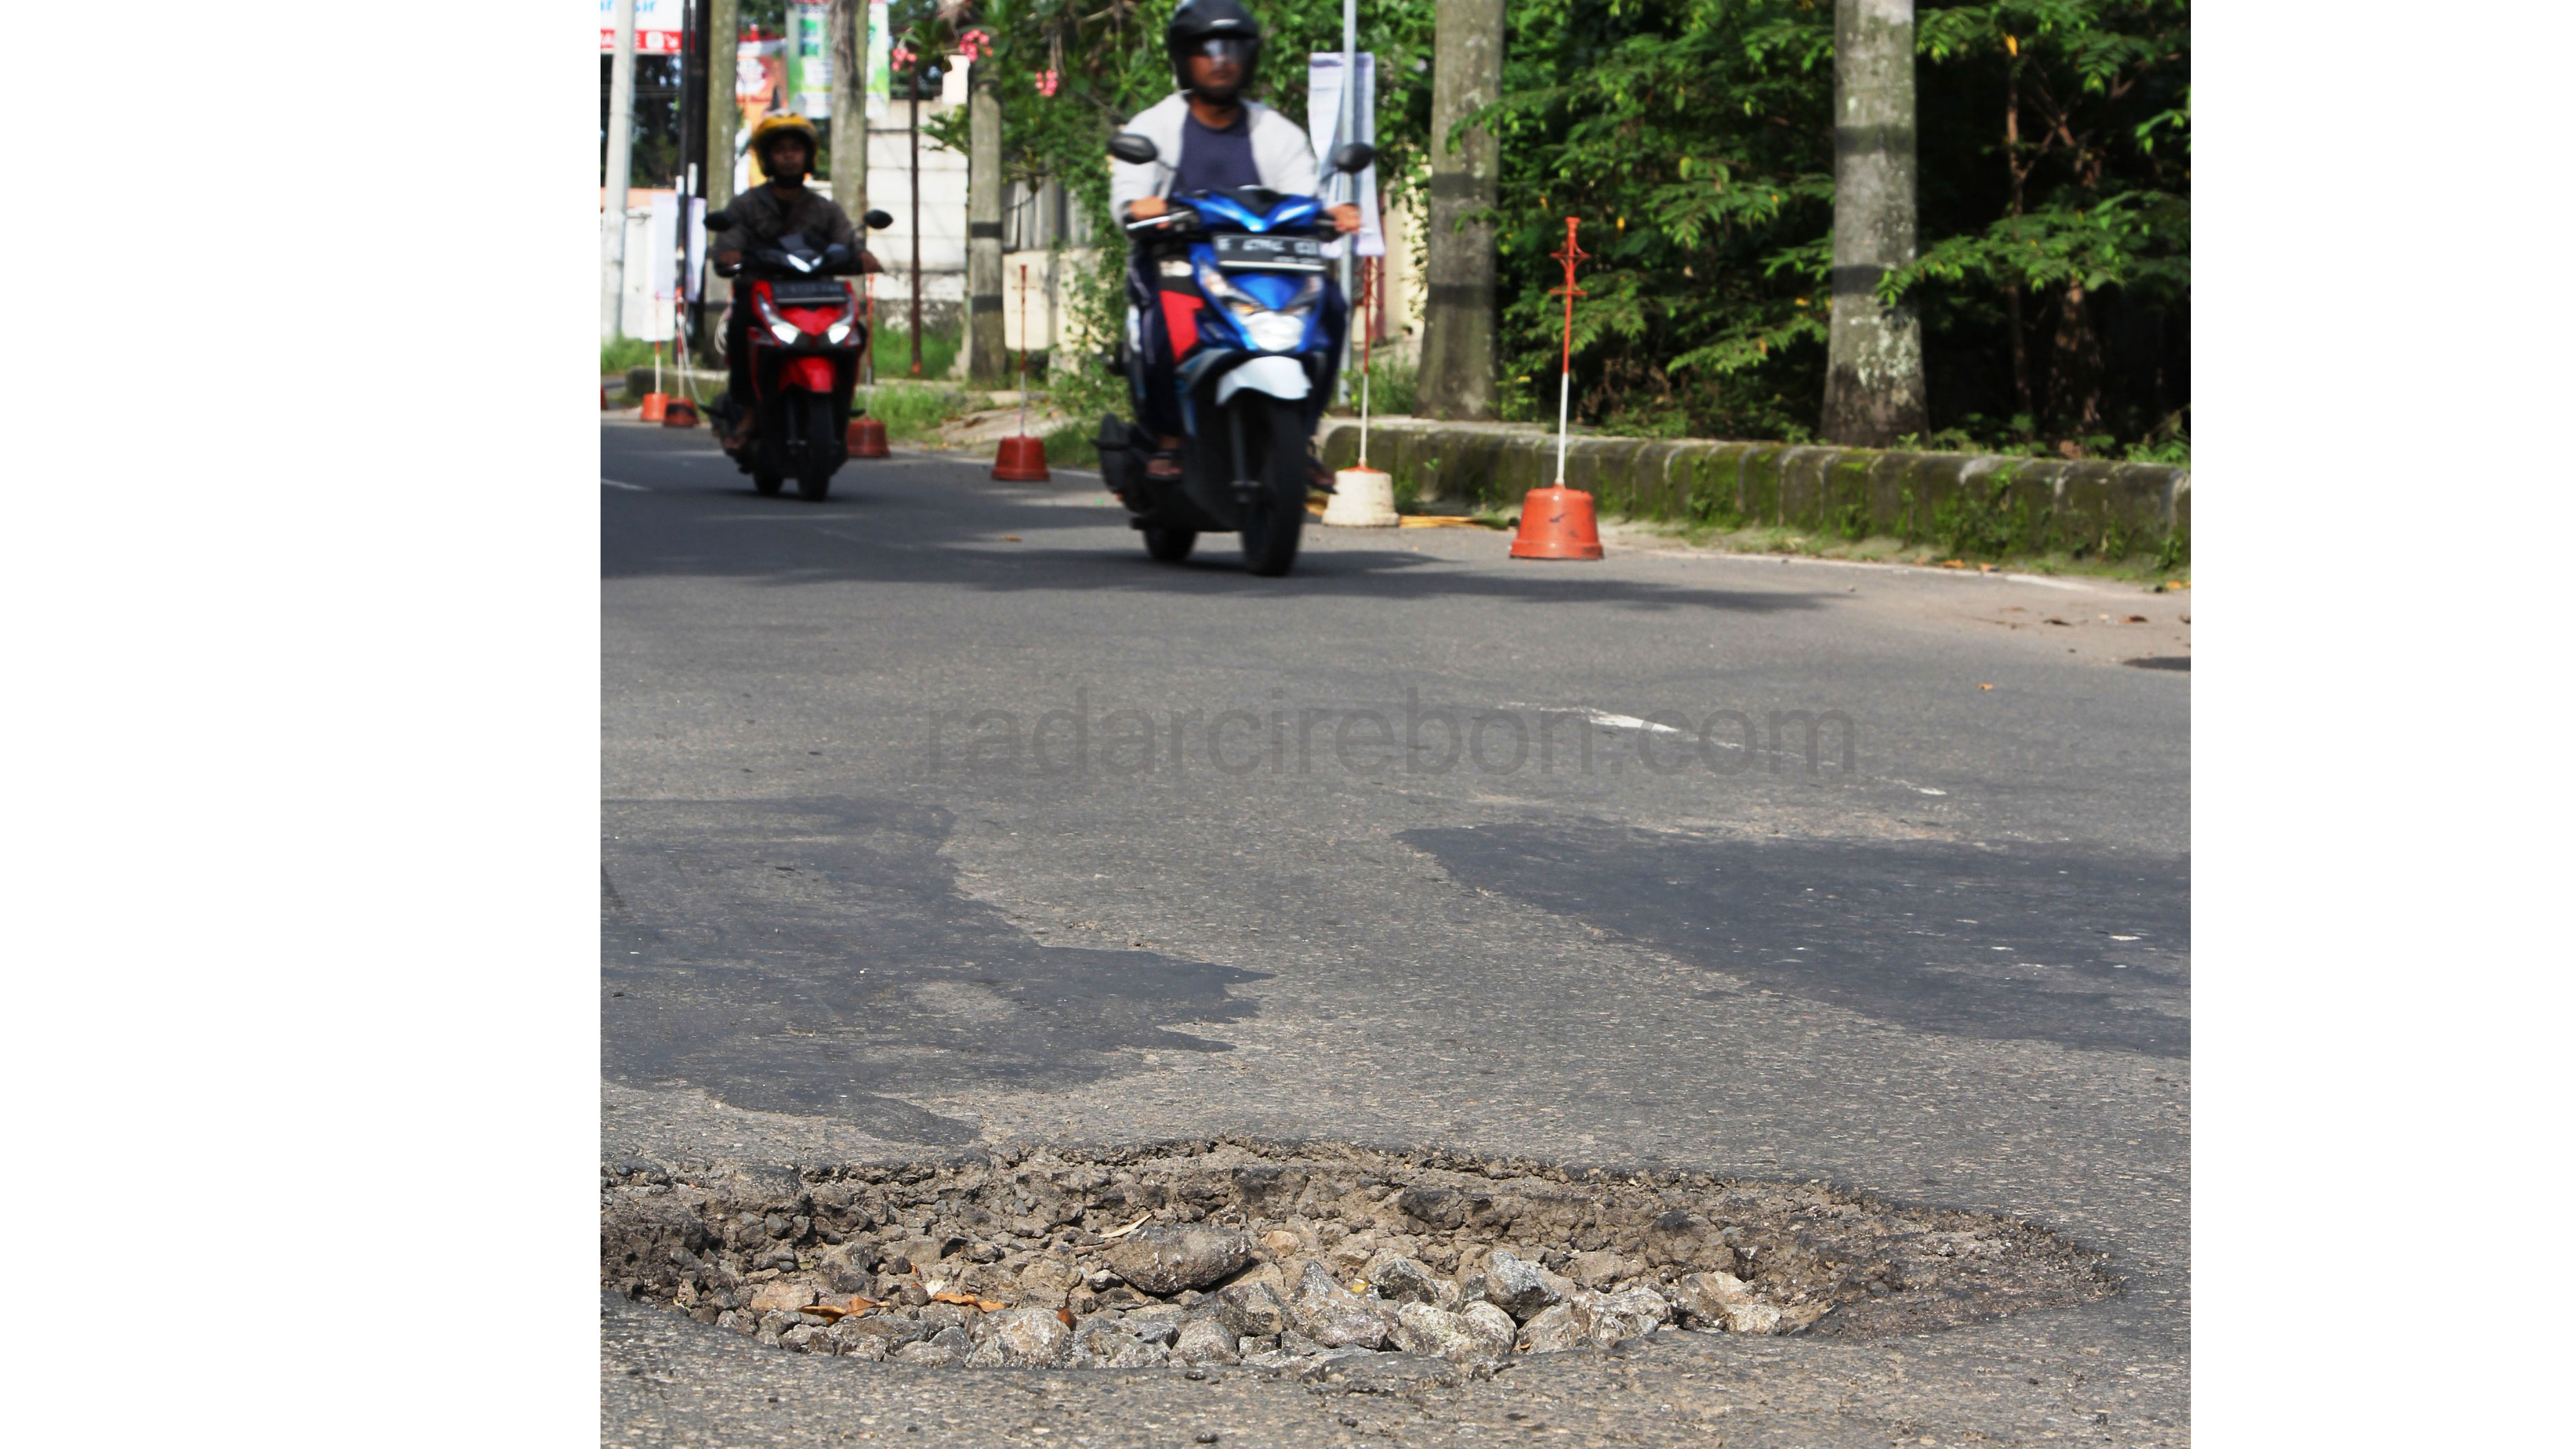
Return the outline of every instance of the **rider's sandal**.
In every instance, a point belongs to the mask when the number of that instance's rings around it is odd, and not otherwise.
[[[1183,477],[1183,471],[1175,454],[1170,451],[1157,451],[1149,455],[1146,467],[1146,476],[1159,481],[1173,481]]]

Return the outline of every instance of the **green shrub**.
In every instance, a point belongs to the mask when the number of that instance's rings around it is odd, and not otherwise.
[[[863,388],[853,397],[853,413],[869,413],[885,424],[890,441],[916,440],[936,432],[949,419],[972,411],[975,399],[952,387],[905,384]]]

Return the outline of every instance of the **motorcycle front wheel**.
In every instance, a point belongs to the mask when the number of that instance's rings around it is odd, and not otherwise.
[[[828,497],[832,477],[840,460],[832,395],[826,393],[814,393],[791,399],[788,407],[801,410],[803,417],[803,451],[797,471],[799,496],[806,501],[822,501]]]
[[[1158,562],[1177,563],[1185,561],[1192,552],[1198,535],[1195,530],[1150,526],[1142,530],[1149,557]]]
[[[1259,489],[1245,505],[1239,530],[1248,571],[1257,576],[1277,577],[1289,572],[1294,563],[1307,510],[1305,504],[1309,480],[1302,404],[1253,394],[1234,405],[1229,425],[1249,430],[1243,438],[1247,458],[1258,458]]]

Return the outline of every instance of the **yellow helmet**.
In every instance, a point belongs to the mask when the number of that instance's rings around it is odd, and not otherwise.
[[[764,153],[767,146],[784,137],[793,136],[803,141],[810,157],[819,150],[820,142],[816,129],[804,116],[791,112],[777,112],[765,116],[753,126],[749,139],[749,148],[756,153]]]

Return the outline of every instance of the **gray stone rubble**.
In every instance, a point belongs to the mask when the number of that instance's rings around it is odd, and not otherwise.
[[[608,1286],[791,1351],[932,1366],[1129,1369],[1243,1366],[1358,1392],[1441,1377],[1488,1377],[1522,1355],[1613,1349],[1675,1329],[1744,1334],[1907,1332],[2103,1296],[2116,1287],[2090,1255],[2025,1223],[1953,1210],[1900,1208],[1827,1188],[1388,1154],[1344,1146],[1222,1142],[1125,1151],[1001,1149],[929,1164],[691,1170],[658,1163],[613,1164],[603,1175],[603,1279]]]

